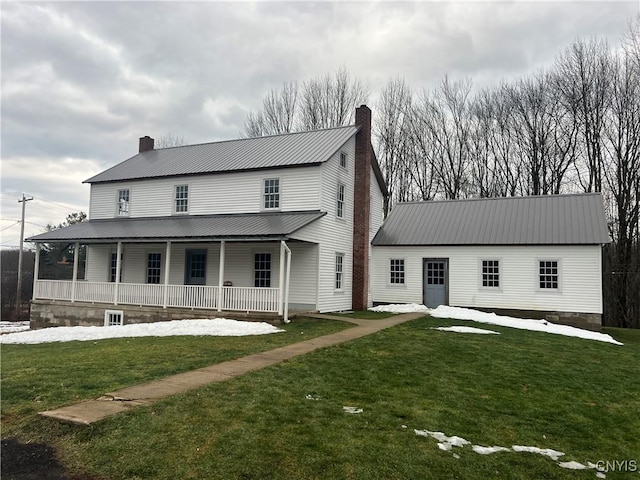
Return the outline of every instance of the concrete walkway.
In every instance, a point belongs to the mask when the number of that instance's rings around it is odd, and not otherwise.
[[[258,370],[319,349],[347,342],[423,316],[419,313],[409,313],[378,320],[366,320],[319,314],[307,314],[306,317],[347,321],[357,326],[339,332],[288,345],[271,350],[224,362],[150,382],[107,393],[97,399],[87,401],[57,409],[38,413],[43,416],[77,424],[88,425],[112,415],[127,411],[136,406],[150,405],[164,398],[212,383],[225,381],[252,371]]]

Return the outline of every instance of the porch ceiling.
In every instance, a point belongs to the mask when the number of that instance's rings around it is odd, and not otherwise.
[[[75,224],[64,228],[48,232],[28,238],[27,241],[39,243],[60,242],[99,243],[116,241],[203,240],[272,240],[285,239],[298,230],[324,216],[326,212],[315,210],[311,211],[250,213],[244,214],[195,215],[136,218],[121,218],[94,220]]]

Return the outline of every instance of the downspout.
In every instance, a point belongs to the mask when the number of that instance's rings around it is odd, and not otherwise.
[[[283,239],[280,246],[286,250],[286,277],[284,295],[284,302],[283,323],[289,323],[288,313],[289,307],[288,308],[289,298],[290,276],[291,258],[292,254],[291,251]]]

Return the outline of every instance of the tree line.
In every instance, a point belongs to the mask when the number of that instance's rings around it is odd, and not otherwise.
[[[605,246],[603,257],[604,320],[608,325],[640,328],[640,21],[639,17],[631,24],[618,45],[612,46],[600,39],[578,39],[558,55],[553,65],[527,76],[479,90],[474,89],[471,79],[452,79],[447,76],[434,88],[414,89],[402,78],[391,78],[379,93],[374,111],[373,142],[390,194],[386,212],[397,202],[405,201],[558,194],[584,192],[602,192],[612,244]],[[351,124],[356,107],[367,100],[369,92],[362,82],[342,67],[334,76],[328,75],[300,83],[292,80],[266,94],[261,111],[249,113],[245,123],[244,136],[260,136]]]

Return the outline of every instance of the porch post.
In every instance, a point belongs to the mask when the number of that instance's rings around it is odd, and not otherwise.
[[[221,240],[220,247],[219,269],[218,294],[217,311],[220,312],[222,311],[223,291],[224,278],[225,272],[225,240]]]
[[[290,249],[286,245],[284,241],[282,243],[287,252],[286,280],[285,286],[284,299],[284,310],[283,319],[284,323],[289,323],[290,321],[288,317],[289,305],[289,295],[290,281],[291,261],[292,253]]]
[[[75,302],[76,285],[77,279],[78,270],[79,256],[79,244],[77,241],[74,246],[74,256],[73,273],[72,282],[71,303]]]
[[[279,280],[278,301],[278,315],[283,315],[283,298],[284,278],[285,256],[285,252],[284,241],[281,241],[280,248]]]
[[[38,286],[37,282],[39,278],[39,274],[40,252],[40,243],[35,242],[35,247],[36,245],[35,257],[34,272],[33,276],[34,280],[33,297],[34,299],[38,298]]]
[[[115,277],[114,300],[114,305],[118,305],[118,298],[120,278],[121,269],[122,241],[118,241],[117,245],[116,260],[116,273]]]
[[[164,285],[164,289],[163,308],[167,309],[168,299],[168,287],[170,274],[171,252],[171,240],[166,242],[165,266]]]

